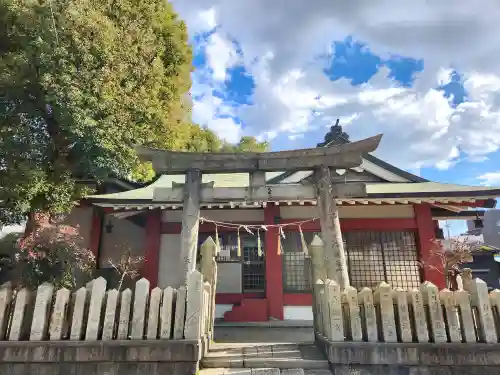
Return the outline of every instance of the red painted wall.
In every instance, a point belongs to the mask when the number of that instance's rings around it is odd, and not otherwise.
[[[344,232],[358,230],[378,230],[382,231],[399,230],[413,230],[417,229],[417,224],[416,219],[412,218],[406,219],[389,219],[381,218],[379,219],[341,219],[341,228]],[[181,222],[163,222],[161,226],[161,232],[165,234],[177,234],[181,233]],[[303,231],[321,232],[320,222],[317,220],[303,223],[301,227]],[[200,233],[213,233],[215,230],[214,224],[210,223],[200,223],[199,229]],[[304,219],[282,219],[280,223],[288,223],[299,222]],[[219,232],[237,231],[237,228],[219,228]],[[294,226],[290,226],[285,229],[288,231],[298,231],[298,227]],[[246,222],[246,224],[260,225],[262,222]],[[278,210],[279,217],[279,207],[275,206],[269,206]]]
[[[237,304],[241,303],[243,299],[256,299],[261,298],[261,294],[259,293],[217,293],[216,296],[216,304]]]
[[[278,254],[279,240],[279,231],[277,227],[272,228],[268,228],[265,234],[265,250],[266,254],[265,259],[266,275],[266,297],[268,301],[268,311],[269,317],[273,317],[282,320],[283,318],[283,269],[282,256]],[[264,211],[264,219],[266,225],[270,225],[275,224],[275,218],[279,217],[279,206],[275,206],[274,204],[268,204]]]
[[[295,293],[291,294],[284,294],[284,305],[297,306],[311,306],[312,304],[312,294],[308,293]]]
[[[144,256],[144,261],[143,276],[150,281],[151,288],[156,287],[158,282],[158,266],[160,246],[161,236],[161,219],[162,215],[161,210],[157,209],[155,210],[149,211],[146,224],[146,242]]]
[[[431,252],[431,241],[435,239],[435,226],[431,212],[431,206],[428,204],[418,204],[414,206],[417,225],[418,240],[420,248],[420,258],[423,265],[423,272],[424,280],[431,282],[440,288],[445,288],[446,285],[443,265],[439,257],[433,256]]]

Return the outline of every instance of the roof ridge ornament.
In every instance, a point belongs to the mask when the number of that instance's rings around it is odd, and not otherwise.
[[[317,147],[322,147],[350,143],[349,136],[346,132],[343,131],[342,126],[339,124],[341,119],[337,119],[335,125],[331,126],[329,132],[327,132],[324,138],[323,142],[317,144]]]

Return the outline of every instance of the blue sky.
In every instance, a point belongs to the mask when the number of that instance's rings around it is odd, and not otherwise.
[[[348,81],[353,88],[362,87],[384,68],[386,72],[386,78],[393,86],[409,89],[413,88],[416,77],[425,72],[426,66],[425,59],[418,56],[403,56],[396,54],[387,54],[385,58],[371,51],[368,45],[349,36],[344,39],[332,42],[329,52],[315,57],[314,62],[321,61],[323,65],[323,74],[332,82]],[[254,105],[255,81],[243,62],[230,66],[226,72],[226,78],[215,85],[211,81],[214,72],[208,61],[206,46],[215,30],[198,35],[194,38],[195,56],[194,60],[195,68],[194,79],[196,84],[206,84],[211,86],[213,96],[220,99],[223,104],[235,110],[232,114],[216,113],[216,118],[232,118],[235,123],[240,125],[243,133],[259,135],[252,131],[252,124],[246,122],[237,115],[238,109]],[[486,158],[480,157],[481,161],[473,160],[459,150],[459,154],[451,167],[444,169],[432,165],[416,168],[401,166],[392,160],[388,161],[430,180],[468,185],[477,185],[482,182],[477,177],[495,170],[500,156],[498,151],[489,154]],[[294,148],[313,147],[322,140],[329,127],[324,126],[310,129],[303,134],[291,137],[289,132],[279,132],[271,141],[272,150],[278,150]],[[440,85],[437,81],[433,88],[450,100],[450,107],[455,108],[468,101],[468,93],[463,84],[463,78],[459,71],[452,70],[448,82]],[[234,40],[229,40],[234,50],[233,52],[237,59],[245,60],[244,53],[240,45]],[[453,222],[452,233],[458,233],[465,230],[465,223]],[[345,125],[343,129],[349,133],[350,127]],[[310,115],[314,117],[316,111],[312,110]],[[398,129],[404,133],[406,129]],[[364,127],[370,127],[367,122]]]
[[[343,40],[332,42],[332,53],[322,57],[327,63],[324,69],[324,74],[332,81],[347,79],[354,87],[359,86],[367,82],[383,67],[388,68],[388,78],[403,87],[412,87],[415,77],[425,69],[425,61],[417,56],[415,57],[392,55],[387,58],[383,58],[370,51],[369,46],[350,37]],[[495,169],[500,158],[499,151],[489,154],[488,159],[478,162],[469,160],[464,155],[460,156],[461,161],[451,168],[445,170],[432,167],[425,167],[418,170],[410,168],[405,169],[418,173],[423,177],[433,180],[446,182],[466,184],[478,184],[477,176],[484,174]],[[229,105],[235,108],[253,104],[253,95],[255,87],[254,80],[243,64],[234,66],[227,70],[227,78],[214,92],[214,96],[220,98]],[[310,147],[321,141],[328,128],[324,127],[307,133],[307,137],[299,137],[293,140],[289,139],[288,134],[283,133],[271,140],[271,146],[273,150],[277,150],[293,148]],[[467,100],[467,93],[462,83],[460,73],[454,71],[451,82],[442,86],[436,85],[435,88],[440,90],[448,97],[453,97],[453,102],[455,106]],[[205,33],[196,37],[194,45],[196,51],[194,61],[196,71],[210,71],[203,46],[211,33]],[[249,126],[234,116],[237,121],[242,123],[243,129]],[[238,54],[243,53],[234,41]],[[345,127],[345,131],[349,132],[349,127]]]
[[[243,135],[253,135],[270,141],[274,150],[315,146],[338,117],[351,139],[360,139],[382,132],[384,136],[376,155],[389,163],[435,181],[465,184],[500,186],[500,65],[500,39],[495,37],[500,31],[500,6],[495,2],[483,2],[479,8],[475,2],[456,2],[452,8],[442,2],[378,0],[360,8],[358,1],[336,2],[317,0],[312,7],[310,1],[297,0],[284,7],[284,1],[244,0],[172,0],[175,8],[186,22],[196,49],[196,70],[193,76],[193,116],[196,122],[208,126],[227,140],[235,142]]]

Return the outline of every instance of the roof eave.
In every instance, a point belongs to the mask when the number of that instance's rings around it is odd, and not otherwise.
[[[410,173],[401,169],[378,158],[370,154],[367,154],[363,156],[371,162],[385,169],[389,170],[389,171],[413,182],[431,182],[426,179]]]
[[[369,194],[363,198],[340,199],[339,201],[349,202],[352,204],[363,204],[372,203],[379,204],[390,203],[394,204],[399,203],[411,204],[426,203],[430,203],[434,204],[459,202],[466,203],[468,202],[472,204],[477,201],[487,200],[485,196],[477,195],[475,196],[469,192],[468,194],[424,194],[420,193],[416,194]],[[101,198],[97,196],[85,199],[86,203],[101,206],[113,206],[113,205],[128,206],[172,205],[181,206],[183,202],[171,201],[167,202],[153,201],[153,199],[133,198],[119,199]],[[232,202],[229,200],[226,202],[215,202],[207,205],[215,207],[222,205],[246,203],[244,202]],[[280,203],[289,203],[292,201],[283,201]],[[453,202],[446,202],[449,198]]]
[[[463,210],[458,212],[454,212],[441,207],[432,207],[432,215],[434,219],[444,220],[448,219],[467,220],[471,220],[484,217],[485,210]]]
[[[412,182],[431,182],[426,179],[408,172],[399,168],[380,159],[373,155],[370,154],[366,154],[362,156],[367,160],[376,165]],[[293,175],[297,171],[287,171],[282,174],[271,179],[268,183],[279,184],[283,180]],[[346,139],[342,136],[322,145],[318,147],[328,147],[334,144],[339,141],[342,143],[350,143],[350,140]]]
[[[488,205],[494,204],[490,201],[496,201],[494,197],[500,197],[500,189],[493,189],[489,190],[482,190],[476,191],[472,190],[468,191],[451,191],[429,192],[419,192],[397,193],[377,193],[369,194],[368,197],[373,199],[382,198],[426,198],[430,199],[435,198],[461,198],[459,197],[468,198],[475,198],[479,200],[488,200]],[[490,208],[489,206],[484,208]]]
[[[428,180],[423,178],[416,175],[410,173],[380,159],[373,155],[369,154],[365,154],[364,158],[382,168],[386,169],[391,172],[398,175],[403,178],[410,180],[412,182],[431,182]],[[335,143],[334,142],[339,140],[344,143],[350,143],[350,140],[344,138],[344,137],[340,137],[327,143],[321,147],[328,147]]]

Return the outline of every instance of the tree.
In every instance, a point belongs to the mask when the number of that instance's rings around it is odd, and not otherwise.
[[[451,238],[448,244],[446,244],[441,240],[433,239],[431,242],[430,255],[428,263],[421,262],[421,267],[429,267],[445,275],[446,278],[447,288],[451,290],[457,290],[458,288],[457,278],[462,271],[461,267],[462,265],[473,261],[472,251],[477,250],[468,240],[468,238]],[[435,266],[439,263],[439,267]]]
[[[136,180],[146,180],[151,177],[151,169],[138,161],[133,147],[138,144],[176,150],[207,150],[220,149],[220,142],[214,134],[191,123],[189,94],[192,53],[187,41],[186,25],[177,18],[170,4],[162,0],[103,0],[60,0],[42,1],[0,0],[0,221],[5,224],[19,222],[29,213],[32,222],[36,211],[50,216],[70,210],[74,202],[89,191],[74,181],[79,178],[99,180],[110,175]]]
[[[268,150],[269,144],[266,142],[258,142],[256,138],[248,136],[243,136],[240,140],[238,144],[234,145],[229,144],[225,142],[221,147],[221,151],[234,152],[264,152]]]
[[[268,142],[258,142],[255,137],[247,136],[243,136],[237,144],[232,144],[222,140],[212,131],[206,127],[196,127],[191,134],[191,138],[187,143],[186,148],[188,151],[199,152],[207,151],[218,152],[264,152],[268,150],[269,146]]]

